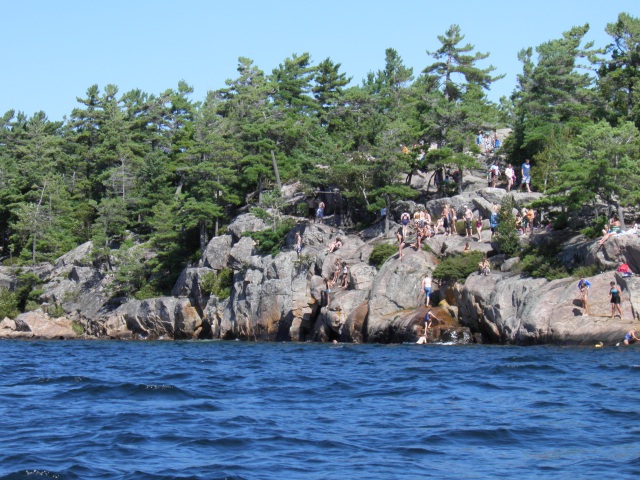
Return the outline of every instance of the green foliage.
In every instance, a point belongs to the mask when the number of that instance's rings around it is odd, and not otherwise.
[[[394,245],[384,243],[386,244],[378,244],[373,247],[371,254],[369,258],[369,263],[379,268],[393,255],[398,252],[398,247]]]
[[[160,296],[164,293],[161,290],[157,288],[154,282],[150,281],[140,287],[132,296],[137,300],[144,300]]]
[[[135,293],[143,287],[150,273],[148,267],[144,262],[144,251],[142,246],[127,248],[121,248],[112,252],[115,264],[114,279],[109,288],[109,293],[113,296],[133,297]]]
[[[19,300],[17,294],[3,287],[0,287],[0,318],[15,318],[20,313],[18,307]]]
[[[24,309],[25,312],[29,312],[37,310],[41,306],[35,301],[31,300],[27,300]]]
[[[15,291],[17,297],[18,307],[21,311],[26,311],[28,301],[31,307],[35,304],[35,309],[39,306],[36,302],[40,294],[42,294],[42,290],[37,290],[36,286],[40,284],[40,280],[38,276],[31,272],[21,272],[18,273],[17,281],[18,285]]]
[[[579,232],[584,235],[588,238],[593,239],[598,237],[602,235],[602,231],[605,225],[608,221],[606,216],[602,215],[595,218],[591,225],[587,226]]]
[[[59,303],[54,303],[54,304],[50,306],[47,310],[47,312],[51,317],[56,318],[62,317],[66,315],[65,311]]]
[[[72,321],[71,328],[72,326],[72,329],[77,336],[81,336],[84,335],[85,331],[83,327],[78,323],[76,321]]]
[[[565,267],[559,262],[556,257],[560,252],[561,248],[560,244],[553,243],[544,245],[530,245],[522,255],[521,258],[520,266],[523,271],[536,278],[544,278],[551,280],[568,277],[569,273]]]
[[[433,278],[439,279],[443,281],[455,281],[462,282],[470,275],[478,270],[478,264],[482,260],[483,254],[479,251],[475,250],[465,254],[458,254],[447,257],[441,263],[437,265],[433,272]]]
[[[208,272],[204,275],[201,286],[203,292],[207,292],[220,300],[224,300],[230,297],[233,284],[234,271],[228,268],[224,268],[218,271]]]
[[[294,227],[295,223],[292,220],[288,219],[274,229],[269,229],[257,232],[245,232],[243,236],[250,236],[256,243],[257,248],[260,253],[264,255],[270,254],[272,256],[276,256],[282,249],[285,243],[287,233]]]
[[[588,266],[582,266],[578,267],[571,272],[571,276],[578,278],[585,278],[594,276],[599,273],[599,269],[597,265],[590,265]]]
[[[496,242],[499,252],[509,256],[514,256],[521,250],[520,241],[517,233],[515,217],[513,214],[515,203],[512,195],[508,195],[503,198],[500,207]]]
[[[410,185],[414,173],[443,168],[469,169],[475,165],[473,132],[509,125],[514,130],[502,148],[514,164],[530,157],[534,187],[548,195],[538,205],[556,215],[555,227],[580,224],[582,206],[615,208],[636,205],[640,199],[640,58],[640,20],[624,12],[605,27],[611,43],[598,50],[586,42],[588,26],[577,26],[540,45],[525,48],[518,54],[523,66],[514,94],[497,105],[487,99],[486,93],[499,76],[488,62],[488,53],[477,52],[456,24],[438,37],[440,47],[429,53],[432,62],[416,75],[393,47],[385,50],[380,68],[374,68],[361,85],[347,88],[350,78],[329,57],[315,65],[309,52],[289,56],[268,74],[258,68],[250,58],[239,57],[236,76],[198,102],[191,98],[194,90],[185,81],[153,95],[137,90],[121,93],[116,85],[90,85],[64,122],[50,121],[42,111],[29,116],[12,110],[0,117],[0,248],[12,254],[10,262],[24,265],[53,260],[80,243],[93,239],[95,260],[111,272],[112,246],[129,233],[148,242],[158,255],[146,260],[116,259],[118,294],[142,298],[169,291],[183,267],[198,260],[209,240],[222,232],[238,210],[262,196],[262,204],[253,213],[274,224],[274,231],[255,234],[261,252],[275,254],[280,250],[287,227],[279,225],[283,202],[276,192],[274,156],[283,182],[299,180],[308,191],[338,189],[346,221],[369,223],[380,208],[417,195]],[[502,219],[498,238],[499,250],[513,256],[519,249],[508,219]],[[19,309],[25,308],[31,291],[38,284],[24,279],[16,294]],[[439,193],[451,196],[463,185],[443,184]],[[599,220],[583,232],[589,236],[599,235]]]

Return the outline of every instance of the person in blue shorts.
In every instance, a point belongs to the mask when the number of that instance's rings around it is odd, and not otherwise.
[[[429,332],[429,330],[432,324],[433,320],[440,321],[432,312],[431,308],[429,308],[426,313],[424,319],[425,325],[424,332],[424,336],[420,337],[416,343],[421,344],[427,343],[427,339]]]
[[[578,283],[578,287],[581,295],[581,300],[583,304],[584,311],[583,316],[588,316],[588,292],[591,286],[590,282],[583,277],[582,277]]]
[[[530,188],[531,178],[531,169],[530,160],[527,158],[521,168],[521,173],[522,177],[521,184],[519,188],[519,191],[526,185],[527,192],[531,192]]]
[[[635,334],[637,330],[638,329],[634,328],[631,330],[625,335],[623,343],[626,345],[640,341],[640,340]]]
[[[324,202],[320,201],[318,205],[318,207],[316,211],[316,222],[321,223],[323,223],[323,220],[324,216],[325,206]]]

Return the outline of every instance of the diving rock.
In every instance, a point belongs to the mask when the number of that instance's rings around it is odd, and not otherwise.
[[[639,313],[629,300],[638,296],[637,285],[627,284],[627,290],[623,290],[623,319],[610,319],[609,284],[614,278],[613,273],[604,273],[588,279],[592,285],[589,294],[589,316],[584,316],[576,279],[547,280],[497,272],[487,276],[471,275],[462,286],[458,285],[455,289],[456,302],[459,308],[460,322],[470,328],[472,332],[480,332],[489,342],[528,345],[549,343],[553,344],[588,345],[601,341],[607,344],[619,342],[630,328],[632,321]]]

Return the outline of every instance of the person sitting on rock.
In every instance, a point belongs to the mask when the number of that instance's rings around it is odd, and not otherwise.
[[[341,240],[338,236],[335,240],[328,245],[328,252],[331,253],[337,250],[343,245]]]
[[[609,238],[618,234],[621,232],[621,224],[618,218],[614,215],[610,220],[608,225],[602,230],[603,236],[598,243],[599,246],[602,246]]]
[[[340,287],[347,290],[348,286],[349,268],[346,262],[342,262],[342,279]]]
[[[427,235],[427,227],[425,226],[419,227],[421,226],[416,226],[414,230],[415,230],[416,240],[414,244],[413,242],[410,246],[415,248],[418,252],[421,248],[421,242],[423,238],[428,238]]]
[[[623,343],[626,345],[640,341],[640,338],[636,337],[635,332],[636,334],[637,329],[633,328],[626,334],[625,335]]]
[[[471,250],[470,244],[468,240],[464,246],[463,253],[469,253]]]
[[[486,253],[483,257],[482,261],[478,264],[479,272],[480,275],[484,275],[486,276],[490,274],[490,263],[487,258]]]

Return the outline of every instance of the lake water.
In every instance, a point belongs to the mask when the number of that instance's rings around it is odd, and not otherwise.
[[[0,479],[47,478],[72,479],[379,479],[440,478],[465,479],[498,478],[529,479],[550,478],[638,478],[640,474],[640,348],[590,348],[418,345],[348,345],[226,342],[2,341],[0,345]]]

